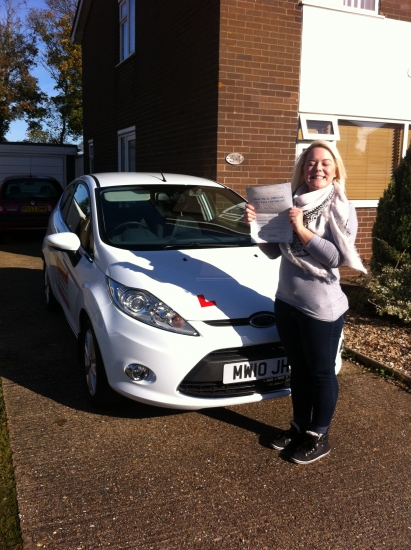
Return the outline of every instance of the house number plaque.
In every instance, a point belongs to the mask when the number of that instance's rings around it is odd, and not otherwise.
[[[226,156],[226,162],[232,165],[240,165],[244,160],[244,156],[239,153],[231,153]]]

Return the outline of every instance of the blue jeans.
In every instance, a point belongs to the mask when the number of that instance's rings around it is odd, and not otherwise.
[[[321,321],[309,316],[292,306],[276,298],[275,305],[276,322],[279,335],[287,354],[291,370],[291,392],[294,416],[294,420],[302,430],[309,429],[317,433],[326,433],[331,423],[338,397],[338,383],[335,371],[335,362],[338,349],[338,345],[344,322],[343,316],[332,322]]]

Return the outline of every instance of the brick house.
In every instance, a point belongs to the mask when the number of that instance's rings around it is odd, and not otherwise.
[[[83,66],[85,171],[159,171],[192,174],[217,180],[244,194],[246,187],[289,181],[296,157],[313,139],[322,138],[336,143],[348,168],[347,195],[355,204],[359,220],[357,247],[364,260],[371,256],[371,231],[379,199],[411,139],[411,3],[387,0],[181,0],[177,2],[122,0],[79,0],[71,38],[83,46]],[[244,160],[238,165],[226,162],[229,153],[240,153]]]

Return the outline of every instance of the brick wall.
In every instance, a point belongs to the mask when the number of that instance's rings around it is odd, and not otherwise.
[[[136,4],[136,53],[119,64],[118,0],[101,0],[92,2],[83,42],[84,84],[84,112],[85,166],[88,167],[88,139],[94,139],[95,171],[117,171],[117,130],[136,126],[137,158],[137,171],[178,172],[217,179],[243,193],[246,187],[289,181],[295,159],[298,101],[301,28],[301,10],[295,0],[214,0],[166,2],[159,0]],[[241,152],[246,159],[242,165],[233,167],[224,161],[229,152]]]
[[[218,102],[218,126],[217,179],[243,194],[248,186],[264,185],[289,181],[295,160],[297,127],[301,34],[301,10],[297,2],[288,0],[221,0],[219,97]],[[225,162],[226,154],[239,151],[245,159],[241,165],[233,166]]]
[[[376,216],[376,208],[357,208],[356,210],[358,221],[358,228],[356,240],[356,248],[366,268],[369,269],[369,261],[372,255],[372,228],[374,224]],[[349,277],[358,276],[359,272],[346,267],[339,268],[342,279]]]
[[[118,48],[119,40],[118,17],[118,0],[99,0],[92,2],[86,26],[82,45],[83,69],[83,98],[84,120],[84,163],[85,173],[89,172],[88,145],[88,140],[93,139],[96,171],[117,171],[116,98],[115,68],[118,63]]]
[[[410,0],[380,0],[380,6],[379,13],[389,18],[410,22],[411,22],[411,4]]]
[[[167,171],[216,178],[216,151],[218,107],[219,23],[219,2],[212,0],[181,0],[170,2],[159,0],[136,3],[136,70],[133,99],[136,105],[128,111],[131,122],[136,123],[137,155],[137,170],[158,170],[159,165],[164,172]],[[153,160],[147,146],[148,142],[157,160]]]

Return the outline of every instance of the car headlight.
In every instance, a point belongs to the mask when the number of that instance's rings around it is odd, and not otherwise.
[[[194,336],[198,336],[198,332],[177,313],[156,297],[147,291],[140,289],[129,288],[118,283],[107,277],[108,288],[113,301],[118,308],[128,315],[146,324],[165,330],[182,334]]]

